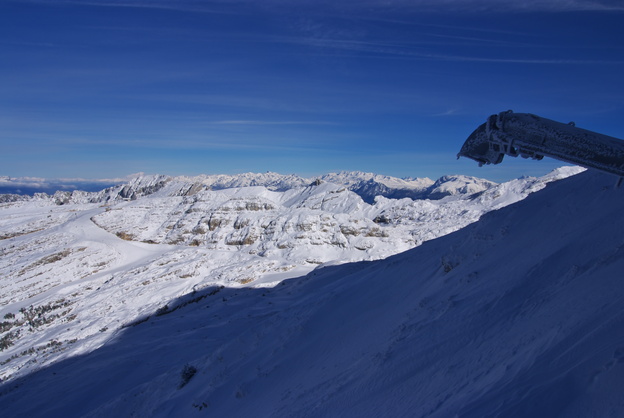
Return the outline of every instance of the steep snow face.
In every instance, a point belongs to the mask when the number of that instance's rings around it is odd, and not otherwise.
[[[305,277],[283,282],[274,288],[208,289],[180,298],[136,326],[119,331],[105,346],[83,356],[68,359],[0,387],[0,409],[24,416],[88,415],[95,416],[188,416],[202,412],[216,416],[301,417],[323,416],[534,417],[619,417],[624,413],[621,389],[624,384],[624,306],[621,302],[624,264],[624,193],[614,187],[614,177],[589,172],[553,184],[516,204],[485,215],[478,223],[385,260],[319,268]]]
[[[76,192],[70,195],[37,196],[29,200],[2,204],[0,211],[0,315],[2,322],[0,360],[0,378],[11,379],[66,356],[89,351],[104,343],[115,331],[147,314],[163,308],[174,298],[213,286],[271,286],[286,278],[303,275],[321,265],[379,259],[415,247],[423,242],[452,232],[476,220],[486,212],[510,204],[543,187],[547,182],[575,173],[576,168],[541,179],[529,178],[494,186],[477,195],[457,195],[438,200],[389,199],[379,196],[372,206],[345,186],[322,182],[283,191],[274,191],[261,186],[214,190],[203,189],[194,183],[162,176],[137,179],[128,185],[96,195]],[[121,191],[126,196],[125,200],[116,199]],[[98,203],[71,203],[77,201]]]

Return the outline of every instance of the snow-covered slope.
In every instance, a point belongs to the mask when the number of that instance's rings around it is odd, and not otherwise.
[[[142,322],[118,331],[104,346],[90,353],[65,360],[23,378],[14,379],[0,387],[0,408],[11,416],[157,416],[305,417],[320,416],[351,417],[390,416],[447,417],[618,417],[624,415],[624,333],[624,307],[622,303],[624,260],[624,195],[611,176],[588,172],[554,183],[514,205],[487,214],[477,223],[388,259],[320,268],[301,278],[285,281],[273,288],[209,288],[193,292],[144,317]],[[135,253],[130,259],[139,260],[143,254]],[[500,197],[516,186],[510,184]]]
[[[397,200],[378,197],[374,205],[368,204],[344,186],[323,182],[284,191],[272,191],[260,186],[216,190],[196,190],[193,194],[186,193],[192,183],[160,177],[139,179],[112,193],[125,190],[136,199],[104,199],[97,203],[72,203],[72,201],[92,202],[93,194],[75,192],[60,205],[58,196],[39,195],[29,200],[4,203],[0,209],[0,379],[9,380],[68,356],[92,350],[107,341],[114,332],[143,315],[164,307],[171,299],[212,286],[270,286],[286,278],[305,274],[320,265],[379,259],[414,247],[425,241],[454,231],[476,220],[483,214],[521,199],[552,181],[578,172],[579,168],[563,168],[544,178],[527,178],[497,185],[477,194],[460,194],[433,201],[404,199]]]

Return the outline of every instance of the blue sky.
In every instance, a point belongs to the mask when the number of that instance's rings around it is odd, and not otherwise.
[[[491,114],[506,110],[532,113],[624,139],[624,2],[617,0],[496,1],[492,0],[341,0],[172,1],[164,0],[0,1],[0,175],[49,177],[113,178],[139,172],[179,175],[275,171],[310,176],[338,170],[361,170],[402,177],[438,177],[445,174],[468,174],[500,181],[524,175],[540,175],[562,164],[556,161],[525,161],[507,157],[501,165],[480,168],[470,160],[455,158],[466,137]]]

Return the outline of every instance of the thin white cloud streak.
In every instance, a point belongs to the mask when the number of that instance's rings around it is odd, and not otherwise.
[[[58,48],[62,46],[54,44],[53,43],[41,42],[34,42],[18,41],[14,41],[0,40],[0,45],[4,45],[24,47],[33,47],[54,48]]]
[[[319,141],[314,141],[315,147],[310,145],[310,137],[294,141],[293,136],[259,134],[254,136],[245,135],[243,139],[238,136],[211,134],[204,134],[196,132],[184,132],[173,130],[158,133],[150,132],[144,132],[139,135],[133,134],[119,134],[114,138],[99,138],[88,136],[74,136],[61,133],[44,135],[36,134],[9,135],[10,138],[24,142],[28,141],[29,147],[20,147],[17,151],[11,151],[13,155],[22,154],[27,155],[32,153],[32,146],[38,146],[45,147],[59,152],[66,149],[75,149],[75,147],[102,147],[110,149],[177,150],[213,151],[217,150],[224,151],[256,152],[260,151],[273,152],[317,152],[326,149],[326,145]],[[281,145],[286,143],[290,145]]]
[[[445,61],[472,62],[497,63],[528,64],[605,64],[622,63],[623,61],[589,60],[561,59],[548,59],[514,58],[486,57],[467,56],[444,54],[434,54],[422,53],[393,47],[388,44],[332,39],[303,39],[290,41],[309,45],[310,46],[322,48],[329,48],[357,52],[362,52],[381,55],[382,56]]]
[[[59,5],[78,5],[83,6],[106,7],[131,8],[154,9],[173,10],[180,11],[204,13],[225,14],[232,14],[223,10],[219,10],[209,7],[210,4],[224,4],[224,2],[206,1],[189,1],[181,0],[177,1],[165,0],[155,0],[151,1],[137,0],[56,0],[52,1],[46,0],[7,0],[19,3],[30,3],[50,5],[50,4]]]
[[[466,45],[464,44],[481,45],[515,47],[525,47],[529,46],[532,47],[535,45],[524,42],[511,41],[495,38],[488,38],[468,36],[443,34],[441,33],[429,33],[431,32],[425,34],[426,36],[442,40],[446,40],[448,42],[429,42],[430,44],[435,45],[443,44],[444,45]],[[520,36],[526,36],[527,34],[517,32],[515,35]],[[455,27],[450,29],[456,29]]]
[[[261,126],[268,125],[266,126],[281,125],[338,125],[334,122],[312,121],[273,121],[251,120],[224,120],[220,121],[209,122],[212,124],[219,125],[254,125]]]
[[[433,117],[439,117],[452,116],[456,116],[460,114],[462,114],[460,110],[455,108],[453,108],[446,110],[446,111],[430,115]]]
[[[620,0],[519,0],[515,1],[505,0],[345,0],[335,3],[336,7],[355,8],[369,7],[383,9],[399,9],[435,12],[489,12],[494,13],[523,11],[528,12],[557,12],[580,11],[624,11],[624,6]],[[308,4],[314,4],[317,0],[300,0],[299,3]],[[292,3],[292,0],[272,0],[277,3]]]
[[[399,8],[411,10],[437,12],[461,11],[466,12],[500,12],[521,11],[530,12],[537,11],[556,12],[579,11],[624,11],[624,6],[620,0],[520,0],[516,1],[502,0],[353,0],[330,1],[316,0],[265,0],[261,2],[254,0],[209,0],[205,1],[189,0],[148,0],[55,0],[55,4],[76,4],[103,7],[112,7],[166,9],[192,12],[213,13],[234,13],[234,7],[228,11],[214,8],[221,6],[240,6],[245,4],[274,9],[278,6],[284,8],[289,6],[295,8],[303,6],[332,10],[349,10],[354,11],[361,10],[365,7],[382,9]],[[25,2],[47,4],[52,2],[41,0],[11,0],[15,2]]]

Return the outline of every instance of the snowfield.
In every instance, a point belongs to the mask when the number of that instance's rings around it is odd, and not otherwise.
[[[2,371],[5,382],[0,388],[0,408],[13,416],[184,416],[205,413],[215,416],[602,416],[621,416],[624,411],[620,390],[624,385],[624,310],[621,305],[623,256],[624,196],[611,176],[588,172],[552,184],[518,202],[547,183],[580,171],[569,167],[543,179],[521,179],[469,194],[448,195],[441,200],[377,199],[372,206],[342,185],[327,183],[275,192],[263,186],[203,191],[181,197],[165,187],[133,200],[55,204],[52,197],[2,205],[2,233],[10,237],[0,241],[3,332]],[[364,232],[376,227],[385,234],[366,236]],[[254,230],[260,233],[254,242],[243,242]],[[376,260],[338,265],[350,260]],[[209,219],[219,219],[213,231]],[[192,230],[206,224],[205,231]]]
[[[62,358],[94,349],[109,340],[114,332],[142,316],[164,308],[171,299],[212,286],[272,286],[284,279],[303,275],[322,265],[383,258],[412,248],[427,240],[452,232],[476,220],[484,213],[521,199],[549,182],[580,172],[578,167],[565,167],[542,178],[521,179],[498,185],[484,180],[461,176],[447,176],[435,182],[428,179],[410,181],[359,172],[331,174],[322,177],[337,182],[313,181],[272,173],[231,176],[201,176],[196,178],[157,176],[139,177],[128,183],[95,193],[59,192],[52,196],[40,194],[28,199],[6,199],[0,208],[0,316],[2,320],[0,347],[0,377],[3,381],[23,375]],[[365,203],[363,197],[350,189],[373,183],[383,185],[387,195],[410,188],[438,196],[444,190],[445,197],[438,200],[376,197],[373,204]]]

